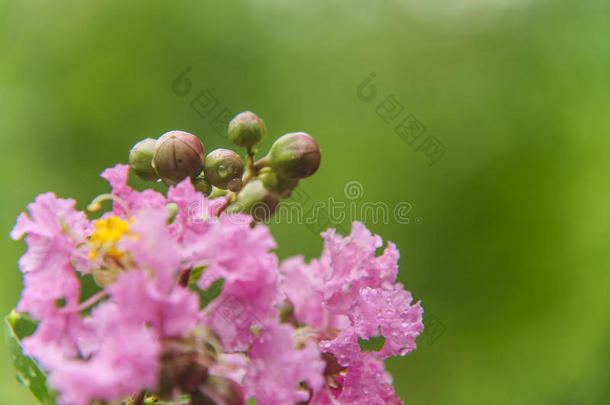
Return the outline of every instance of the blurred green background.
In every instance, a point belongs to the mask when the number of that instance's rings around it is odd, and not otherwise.
[[[176,128],[192,132],[203,138],[207,150],[231,145],[213,129],[214,117],[225,108],[234,113],[251,108],[265,120],[270,133],[262,149],[283,133],[303,129],[316,137],[324,153],[319,173],[301,183],[310,204],[332,197],[348,203],[343,186],[357,180],[364,194],[355,202],[386,202],[391,208],[402,201],[412,205],[410,224],[366,222],[372,230],[401,248],[401,280],[423,304],[430,330],[418,340],[419,349],[405,357],[388,361],[397,390],[407,405],[538,404],[610,404],[610,246],[610,152],[610,4],[606,1],[495,1],[435,2],[354,0],[177,2],[27,2],[0,1],[0,163],[4,183],[0,206],[1,313],[7,313],[18,300],[22,280],[16,263],[26,246],[7,237],[17,216],[38,193],[49,191],[79,200],[79,209],[108,188],[98,176],[103,169],[125,160],[132,143]],[[322,242],[309,225],[271,224],[282,258],[302,252],[309,258],[320,253]],[[34,404],[33,398],[15,382],[5,349],[0,345],[0,401],[3,405]],[[427,130],[410,146],[393,131],[397,123],[411,113]],[[387,124],[378,114],[378,105],[391,95],[404,107],[399,117]],[[203,118],[190,104],[205,89],[218,100],[214,111]],[[446,148],[444,154],[433,166],[420,146],[430,134]],[[377,98],[366,103],[357,96],[357,86],[373,71]],[[191,89],[180,96],[173,88],[173,80],[187,68]]]

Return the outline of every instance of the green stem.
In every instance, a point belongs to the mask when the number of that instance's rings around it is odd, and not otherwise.
[[[225,202],[218,210],[215,215],[218,217],[219,217],[224,210],[233,202],[236,197],[237,193],[235,193],[231,192],[233,193],[228,194],[225,200]]]
[[[254,149],[250,146],[251,147],[247,147],[246,164],[246,168],[243,176],[242,177],[242,185],[240,189],[236,192],[232,192],[227,195],[225,203],[220,207],[216,213],[216,216],[220,216],[220,215],[230,204],[236,200],[237,196],[251,180],[257,176],[260,169],[268,165],[268,164],[264,162],[269,162],[267,157],[262,158],[258,162],[254,163],[255,153]]]
[[[107,200],[111,200],[117,203],[122,207],[126,214],[129,214],[128,206],[125,201],[118,197],[114,195],[109,193],[105,193],[98,196],[86,207],[89,212],[96,212],[102,209],[101,203]]]
[[[248,146],[247,150],[246,163],[246,169],[244,174],[242,178],[242,187],[240,190],[244,188],[247,183],[258,174],[258,172],[255,167],[254,162],[254,153],[252,148]]]
[[[254,163],[254,165],[253,165],[255,170],[259,171],[264,168],[270,166],[270,160],[268,156],[265,156]]]

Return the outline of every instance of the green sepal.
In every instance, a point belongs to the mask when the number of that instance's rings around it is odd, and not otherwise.
[[[44,405],[56,405],[54,393],[48,388],[46,383],[47,377],[36,361],[24,354],[21,345],[21,340],[33,334],[37,326],[36,322],[24,314],[20,314],[14,310],[4,318],[5,332],[5,338],[9,353],[16,371],[16,377],[19,382],[29,389],[32,394]]]

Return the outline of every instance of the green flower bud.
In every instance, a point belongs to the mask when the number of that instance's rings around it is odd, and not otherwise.
[[[315,140],[309,135],[303,132],[296,132],[283,135],[274,142],[268,156],[270,165],[279,176],[291,179],[301,179],[312,175],[319,168],[321,157],[320,150]]]
[[[263,168],[259,174],[258,177],[262,182],[265,187],[270,191],[277,193],[281,198],[286,198],[290,197],[292,190],[298,185],[299,179],[290,179],[284,178],[278,175],[270,168]]]
[[[245,187],[238,194],[235,202],[228,206],[226,210],[227,213],[233,213],[240,212],[249,214],[257,221],[264,221],[270,218],[276,210],[279,203],[279,198],[277,194],[266,189],[260,180],[254,179],[247,183]]]
[[[205,165],[204,170],[206,178],[213,186],[222,189],[229,189],[233,191],[240,190],[242,183],[242,177],[244,170],[244,165],[240,156],[234,151],[226,149],[216,149],[208,154],[205,159]]]
[[[192,181],[195,189],[200,192],[207,196],[211,193],[212,189],[212,185],[210,184],[206,178],[200,175]]]
[[[245,147],[253,146],[258,144],[265,138],[267,130],[264,122],[255,114],[249,111],[245,111],[235,116],[229,124],[228,132],[229,138],[235,145]]]
[[[129,165],[131,170],[140,178],[147,181],[156,181],[159,177],[156,171],[152,166],[152,162],[155,144],[155,140],[151,138],[147,138],[135,144],[129,152]]]
[[[195,177],[202,172],[204,165],[204,147],[200,139],[194,135],[183,131],[169,131],[156,140],[154,152],[153,161],[153,165],[163,182],[170,185],[178,183],[187,177]]]

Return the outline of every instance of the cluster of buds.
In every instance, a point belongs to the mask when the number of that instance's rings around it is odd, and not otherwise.
[[[262,119],[249,110],[236,115],[231,121],[228,127],[228,137],[235,145],[246,149],[245,160],[235,151],[228,149],[216,149],[205,155],[205,148],[201,140],[195,135],[182,131],[169,131],[156,140],[149,138],[140,141],[133,146],[129,155],[129,162],[131,170],[142,179],[148,181],[161,181],[167,185],[174,185],[189,177],[197,191],[213,197],[226,196],[226,204],[221,208],[230,214],[240,212],[250,214],[257,221],[265,221],[274,213],[282,198],[288,198],[300,180],[314,174],[320,165],[321,158],[320,149],[314,138],[304,132],[294,132],[283,135],[274,142],[266,156],[255,161],[256,148],[263,141],[267,134],[267,129]]]

